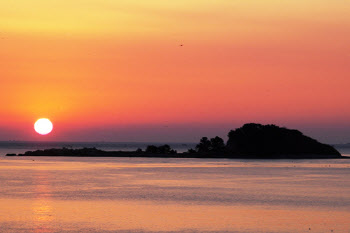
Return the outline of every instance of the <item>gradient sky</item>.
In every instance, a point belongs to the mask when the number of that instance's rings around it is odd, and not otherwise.
[[[130,0],[15,0],[0,2],[0,140],[149,141],[198,141],[201,136],[225,136],[228,131],[249,122],[270,123],[297,129],[324,142],[350,142],[350,2],[346,0],[209,0],[179,0],[175,1],[153,0],[144,1]],[[33,129],[33,123],[40,117],[50,118],[54,124],[54,131],[48,136],[38,136]]]

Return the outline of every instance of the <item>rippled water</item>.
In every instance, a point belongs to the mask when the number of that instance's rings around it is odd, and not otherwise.
[[[32,157],[8,157],[0,156],[0,232],[187,232],[332,232],[350,232],[350,160],[248,160],[184,159],[140,158],[86,158]]]

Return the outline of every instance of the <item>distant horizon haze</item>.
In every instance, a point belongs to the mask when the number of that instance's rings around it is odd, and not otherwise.
[[[217,136],[222,137],[226,142],[228,132],[240,127],[246,123],[238,124],[222,124],[218,125],[200,124],[178,124],[174,125],[170,124],[166,126],[162,125],[141,125],[121,126],[79,127],[66,129],[64,125],[54,125],[54,129],[49,135],[39,135],[30,127],[22,128],[12,131],[0,129],[0,141],[14,141],[53,142],[115,142],[148,142],[181,143],[197,143],[201,137],[212,137]],[[317,128],[301,125],[286,125],[273,123],[276,125],[301,131],[305,135],[311,137],[323,143],[332,144],[342,144],[350,142],[350,138],[348,134],[350,127],[335,128],[329,127]],[[245,122],[248,123],[262,123],[260,122]]]

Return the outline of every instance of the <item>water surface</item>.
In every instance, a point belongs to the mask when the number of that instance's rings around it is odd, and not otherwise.
[[[194,159],[144,158],[80,158],[58,157],[8,157],[0,156],[0,232],[179,232],[332,232],[350,232],[350,160],[262,160]]]

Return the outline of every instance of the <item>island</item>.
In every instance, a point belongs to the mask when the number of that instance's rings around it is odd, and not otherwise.
[[[321,143],[314,139],[305,135],[297,130],[280,127],[272,124],[268,125],[250,123],[229,132],[226,144],[223,139],[217,136],[210,139],[206,137],[201,138],[200,142],[195,147],[183,153],[179,153],[173,149],[168,145],[157,146],[149,145],[145,150],[139,149],[135,151],[105,151],[94,148],[71,149],[67,148],[28,151],[23,154],[8,154],[8,156],[54,156],[99,157],[158,157],[181,158],[214,158],[247,159],[331,159],[350,158],[341,155],[335,148],[329,145]]]

